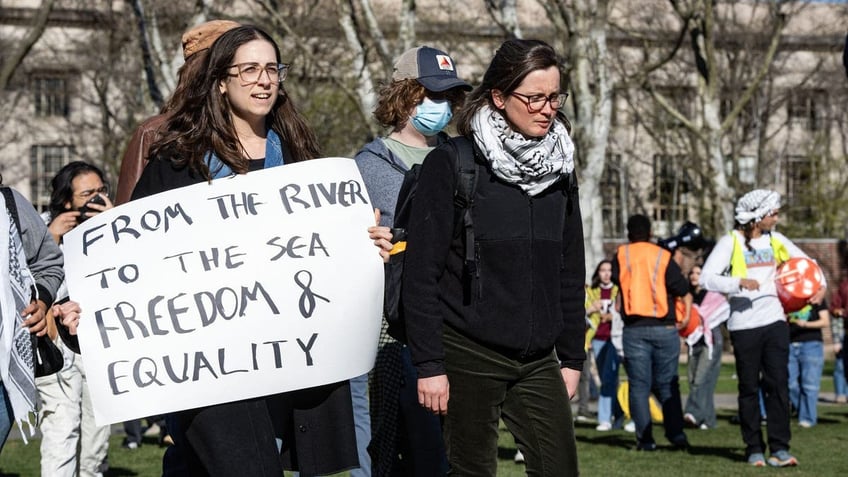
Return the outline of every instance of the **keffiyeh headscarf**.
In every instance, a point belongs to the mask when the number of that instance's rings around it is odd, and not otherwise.
[[[747,193],[738,200],[735,211],[735,220],[741,224],[746,224],[752,221],[757,222],[761,220],[772,211],[780,208],[780,194],[774,191],[765,189],[758,189]]]
[[[4,197],[0,193],[0,263],[0,328],[0,379],[5,388],[13,411],[14,419],[22,431],[22,422],[28,423],[32,434],[34,428],[30,419],[30,413],[36,410],[37,395],[34,379],[34,360],[32,343],[29,329],[21,326],[24,319],[20,313],[30,302],[34,282],[28,268],[19,233],[16,226],[7,211]],[[27,434],[20,432],[25,442]]]
[[[484,106],[476,112],[472,120],[473,138],[487,158],[495,175],[506,182],[517,185],[529,195],[534,196],[542,192],[551,185],[574,169],[574,145],[565,127],[560,121],[556,120],[547,134],[540,139],[529,139],[511,129],[503,116],[488,106]]]

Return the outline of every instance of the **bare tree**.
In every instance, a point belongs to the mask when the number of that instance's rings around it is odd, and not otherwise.
[[[607,0],[583,0],[568,2],[561,0],[540,1],[555,29],[559,52],[563,51],[568,67],[569,86],[573,96],[574,108],[573,135],[579,158],[580,198],[583,220],[587,275],[591,273],[598,261],[604,257],[603,245],[604,231],[602,200],[600,185],[605,166],[612,114],[614,81],[609,68],[610,56],[607,43],[607,34],[610,6]]]
[[[4,49],[9,51],[8,55],[4,55],[0,56],[0,91],[6,90],[10,80],[27,55],[35,44],[41,37],[45,30],[49,18],[55,4],[55,0],[42,0],[24,37],[18,42],[8,45],[4,45]]]
[[[130,0],[134,18],[137,42],[139,48],[148,95],[157,109],[161,108],[177,84],[179,67],[183,64],[183,56],[180,41],[180,34],[189,28],[210,20],[215,16],[215,0],[198,0],[189,8],[154,0]],[[163,25],[162,18],[170,20]]]
[[[684,50],[675,45],[673,66],[664,70],[653,71],[645,77],[643,87],[659,108],[688,133],[680,136],[692,140],[683,150],[697,158],[704,159],[691,161],[703,166],[702,183],[702,196],[711,198],[711,204],[706,204],[705,228],[713,233],[733,226],[733,208],[737,192],[727,173],[727,143],[732,133],[741,123],[741,118],[762,86],[776,55],[787,17],[787,5],[794,2],[767,2],[750,4],[741,16],[736,4],[721,5],[711,1],[669,1],[670,11],[677,17],[677,22],[689,36],[689,49],[694,61],[686,61],[678,56]],[[691,107],[688,111],[679,107],[660,85],[667,84],[689,85],[687,68],[694,68],[694,94],[685,104]],[[727,71],[737,72],[741,69],[747,72],[742,89],[733,92],[733,101],[723,103],[727,97]],[[661,38],[662,29],[652,39],[652,45],[669,43],[667,38]],[[647,57],[655,56],[656,52],[646,52]],[[643,26],[641,34],[650,37]]]

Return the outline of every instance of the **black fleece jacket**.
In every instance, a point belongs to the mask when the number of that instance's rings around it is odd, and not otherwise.
[[[519,188],[495,177],[481,160],[482,154],[477,150],[478,176],[472,213],[475,237],[476,272],[464,291],[463,278],[464,245],[461,230],[454,230],[455,149],[447,143],[430,152],[422,166],[409,225],[402,291],[408,341],[419,378],[445,374],[442,333],[444,322],[467,337],[513,359],[532,359],[555,349],[563,367],[580,370],[585,359],[584,344],[585,327],[584,292],[585,267],[582,224],[576,187],[566,193],[566,180],[559,181],[533,198]],[[463,136],[450,141],[468,141]]]

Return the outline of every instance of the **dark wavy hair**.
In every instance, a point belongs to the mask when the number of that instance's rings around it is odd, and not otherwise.
[[[400,129],[405,125],[410,116],[410,111],[426,97],[433,99],[448,99],[451,104],[451,108],[454,115],[464,103],[466,93],[460,86],[438,93],[427,90],[416,79],[403,79],[390,82],[381,87],[378,93],[378,102],[373,115],[382,126],[389,128]]]
[[[68,210],[65,206],[65,202],[72,202],[74,192],[72,187],[72,183],[75,178],[81,175],[91,173],[97,174],[103,183],[107,184],[103,171],[98,167],[83,161],[74,161],[61,168],[51,181],[51,194],[48,209],[51,216],[53,218]]]
[[[193,79],[201,75],[205,71],[209,50],[208,48],[199,51],[186,58],[184,64],[178,69],[178,80],[173,92],[160,109],[160,114],[165,114],[170,113],[180,108],[187,100],[189,96],[189,89]]]
[[[206,178],[212,179],[208,167],[204,162],[205,155],[210,151],[214,151],[218,158],[237,173],[246,173],[250,164],[243,154],[243,149],[231,119],[231,110],[228,100],[219,89],[219,84],[227,79],[235,54],[239,47],[253,40],[267,41],[274,47],[277,61],[281,61],[280,49],[267,33],[255,26],[244,25],[223,33],[212,45],[205,63],[205,71],[190,79],[186,91],[186,100],[173,111],[172,115],[162,129],[163,133],[151,147],[150,157],[170,157],[178,167],[188,167]],[[266,118],[266,125],[279,135],[289,154],[286,161],[297,162],[319,157],[320,153],[316,136],[305,119],[298,111],[281,82],[278,98]]]
[[[601,283],[599,274],[601,266],[604,264],[609,264],[612,268],[612,261],[608,259],[604,259],[598,263],[594,272],[591,279],[591,288],[596,288],[600,287]]]
[[[492,91],[497,90],[506,96],[515,91],[528,74],[535,71],[547,69],[553,66],[562,71],[561,63],[553,47],[540,40],[511,39],[506,41],[499,47],[485,73],[481,84],[470,93],[464,106],[457,116],[457,128],[460,135],[468,136],[472,134],[471,122],[475,113],[487,104],[492,110],[497,110],[492,99]],[[570,132],[571,124],[561,111],[557,111],[556,116],[566,127]]]

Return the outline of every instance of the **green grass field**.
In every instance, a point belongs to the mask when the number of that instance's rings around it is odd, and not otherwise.
[[[688,452],[671,451],[662,437],[658,437],[659,450],[651,454],[630,450],[635,443],[634,435],[622,431],[596,432],[593,424],[576,424],[577,443],[582,476],[648,476],[652,477],[703,476],[746,476],[774,472],[795,476],[836,476],[848,474],[848,405],[819,403],[819,425],[810,429],[799,428],[793,421],[792,453],[801,461],[797,468],[777,470],[748,467],[744,461],[744,451],[738,426],[728,422],[734,411],[725,409],[720,411],[718,428],[714,430],[688,430],[688,436],[693,448]],[[120,447],[122,436],[114,435],[111,440],[109,455],[111,469],[107,475],[112,477],[135,476],[160,476],[162,449],[150,437],[139,450],[128,450]],[[0,476],[35,477],[39,475],[39,440],[25,446],[21,440],[9,440],[0,455]],[[498,453],[499,460],[498,477],[525,476],[523,466],[514,464],[515,444],[510,434],[502,427]],[[722,370],[717,393],[735,394],[732,365],[724,365]],[[832,391],[832,363],[828,363],[822,383],[822,391]],[[685,376],[685,367],[681,372],[681,377]],[[662,436],[661,429],[654,434]],[[683,385],[682,394],[687,392]]]

